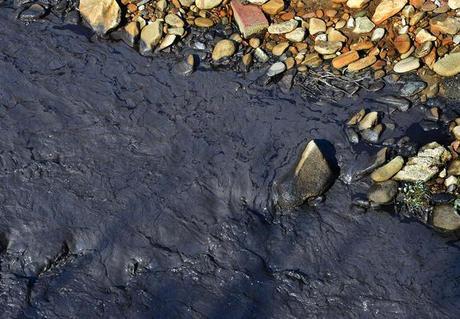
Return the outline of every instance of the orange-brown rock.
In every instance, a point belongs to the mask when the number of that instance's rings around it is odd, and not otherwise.
[[[407,1],[408,0],[383,0],[377,7],[374,14],[372,18],[372,21],[377,25],[378,25],[399,12],[406,5]]]
[[[364,69],[370,66],[375,63],[377,59],[376,58],[375,56],[367,56],[352,63],[348,65],[348,71],[352,72],[356,72]]]
[[[346,53],[342,54],[338,56],[332,60],[332,66],[337,69],[340,69],[358,60],[359,59],[359,55],[357,51],[352,50]]]
[[[282,11],[284,8],[284,1],[282,0],[271,0],[262,5],[262,9],[266,14],[271,15],[275,15]]]
[[[403,35],[399,35],[395,38],[393,43],[397,51],[401,54],[408,52],[411,47],[411,42],[410,37],[406,34],[401,34]]]

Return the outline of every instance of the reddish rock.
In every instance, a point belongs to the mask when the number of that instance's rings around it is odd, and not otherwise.
[[[342,54],[338,56],[332,60],[332,64],[334,68],[340,69],[348,65],[353,62],[357,61],[359,58],[359,54],[355,51],[353,50],[346,53]]]
[[[411,47],[411,42],[410,38],[407,34],[403,34],[398,36],[397,36],[394,41],[394,45],[397,51],[401,54],[408,52]]]
[[[247,38],[258,33],[267,28],[268,28],[269,23],[259,6],[253,5],[244,5],[238,0],[232,0],[231,5],[234,14],[235,20],[238,26],[240,31],[246,39]]]

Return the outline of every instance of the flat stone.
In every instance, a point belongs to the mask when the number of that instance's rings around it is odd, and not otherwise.
[[[437,38],[431,34],[431,33],[424,29],[421,29],[416,35],[416,42],[420,44],[427,42],[437,41],[436,40]]]
[[[448,5],[450,9],[455,10],[460,8],[460,0],[448,0]]]
[[[314,35],[321,32],[325,32],[326,30],[326,24],[323,20],[316,18],[311,18],[309,22],[309,33],[312,35]]]
[[[163,50],[168,47],[172,45],[175,42],[177,35],[171,34],[167,34],[161,42],[158,48],[158,50]]]
[[[267,72],[267,76],[272,77],[281,73],[285,71],[286,69],[286,65],[282,62],[277,62],[270,66],[270,67]]]
[[[355,20],[355,28],[353,29],[353,33],[357,33],[358,34],[371,32],[374,29],[375,25],[367,16],[363,16],[365,17],[357,17]]]
[[[445,164],[449,160],[451,159],[451,155],[449,151],[435,141],[422,147],[416,156],[409,159],[404,167],[394,176],[394,180],[410,182],[426,182],[429,180],[439,172],[439,167]]]
[[[372,202],[376,204],[382,205],[391,203],[397,195],[398,191],[398,183],[392,180],[388,180],[380,183],[373,184],[370,188],[368,192],[368,199]]]
[[[305,36],[305,29],[299,27],[290,32],[285,34],[286,39],[292,42],[301,42],[304,40]]]
[[[232,56],[235,52],[236,51],[236,47],[234,41],[226,39],[225,39],[218,41],[214,48],[212,54],[212,60],[217,61],[223,58]]]
[[[381,40],[384,37],[385,33],[385,29],[383,28],[376,28],[373,32],[371,37],[371,41],[373,42],[377,42]]]
[[[298,21],[294,19],[291,19],[291,20],[279,23],[271,24],[268,28],[268,32],[271,34],[283,34],[288,33],[294,30],[298,25]]]
[[[401,11],[407,3],[407,0],[382,0],[376,8],[372,20],[376,25],[378,25],[382,23],[389,18]]]
[[[31,21],[39,19],[45,16],[46,12],[45,8],[39,4],[35,3],[34,3],[20,13],[19,18],[20,20],[25,21]]]
[[[346,3],[346,5],[350,8],[355,9],[359,9],[364,7],[369,1],[370,0],[348,0]]]
[[[316,41],[314,47],[315,51],[319,53],[319,54],[326,55],[333,54],[340,50],[342,47],[342,43],[337,41],[336,42],[328,41]]]
[[[343,42],[347,42],[347,37],[343,35],[340,31],[330,28],[327,32],[327,40],[335,42],[336,41]]]
[[[334,172],[327,156],[314,139],[307,144],[299,159],[290,172],[274,183],[275,196],[274,200],[277,205],[283,209],[288,209],[296,207],[302,204],[308,199],[322,195],[330,186],[335,180]]]
[[[195,26],[203,28],[209,28],[213,26],[214,24],[213,20],[212,20],[208,18],[199,17],[194,20],[194,22]]]
[[[280,56],[286,51],[289,46],[289,42],[281,42],[279,43],[273,47],[272,52],[272,54],[276,56]]]
[[[393,68],[394,72],[399,73],[405,73],[410,72],[419,68],[420,66],[420,62],[418,58],[410,57],[407,58],[402,60],[396,63]]]
[[[404,164],[404,160],[402,156],[397,156],[389,162],[376,170],[371,174],[371,177],[374,182],[382,182],[390,179],[397,173],[401,170]]]
[[[158,45],[162,37],[163,33],[163,25],[161,21],[157,20],[156,21],[144,27],[141,31],[139,51],[142,55],[148,55],[152,53],[154,48]]]
[[[210,9],[214,8],[218,6],[222,3],[222,0],[195,0],[195,5],[200,9]]]
[[[84,19],[92,28],[97,34],[102,35],[106,34],[109,31],[117,27],[121,20],[121,9],[116,0],[80,0],[79,7],[80,13]]]
[[[363,130],[372,128],[377,122],[378,120],[378,112],[374,111],[366,114],[358,124],[358,128],[361,132]]]
[[[234,14],[235,20],[242,35],[246,38],[250,37],[268,28],[269,24],[267,19],[258,5],[245,5],[241,4],[240,0],[232,0],[231,5]]]
[[[134,46],[137,41],[139,37],[140,32],[139,29],[139,23],[135,21],[133,21],[129,23],[123,28],[122,40],[127,44],[132,47]]]
[[[436,16],[429,21],[430,26],[430,30],[432,33],[439,34],[437,33],[454,35],[457,34],[460,30],[460,21],[458,18],[449,16],[445,14],[441,14]]]
[[[282,11],[284,8],[284,1],[282,0],[271,0],[262,5],[262,11],[269,15],[275,15]]]
[[[433,68],[434,71],[438,74],[442,76],[448,77],[453,76],[460,73],[460,52],[456,52],[458,53],[451,53],[446,55],[434,63]]]
[[[376,62],[377,60],[377,58],[376,57],[372,55],[373,56],[368,56],[360,59],[348,65],[347,70],[350,72],[357,72],[366,68],[370,66]]]
[[[460,216],[452,205],[449,204],[437,205],[433,210],[432,217],[432,225],[443,230],[449,231],[453,231],[459,229],[460,229]]]
[[[184,21],[178,16],[174,14],[169,14],[165,16],[165,23],[172,27],[184,27]]]
[[[359,60],[359,55],[357,51],[352,50],[350,51],[345,53],[338,56],[332,60],[332,66],[337,69],[341,69],[341,68],[345,67],[355,61]]]

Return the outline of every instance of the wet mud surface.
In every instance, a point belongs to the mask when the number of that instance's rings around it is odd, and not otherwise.
[[[296,89],[285,95],[275,86],[263,88],[253,85],[258,73],[246,75],[200,68],[188,78],[171,72],[177,61],[167,55],[148,60],[123,44],[92,40],[88,29],[47,21],[26,25],[15,20],[13,10],[0,7],[0,312],[3,318],[458,318],[460,314],[460,253],[458,242],[414,221],[402,220],[388,211],[362,211],[351,205],[352,196],[369,188],[364,180],[347,184],[347,175],[378,148],[349,145],[343,131],[343,121],[362,107],[384,110],[386,106],[371,102],[372,93],[333,104],[305,100]],[[332,141],[341,169],[340,177],[320,204],[284,214],[274,213],[271,202],[271,184],[293,164],[306,142],[314,137]],[[402,137],[413,122],[423,118],[423,113],[414,106],[408,113],[392,113],[386,119],[397,124],[395,130],[384,132],[384,137]],[[423,131],[413,127],[409,133],[418,137]]]

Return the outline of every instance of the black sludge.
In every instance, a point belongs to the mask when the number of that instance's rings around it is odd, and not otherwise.
[[[15,20],[13,11],[2,7],[0,11],[0,313],[2,318],[454,318],[460,317],[459,297],[460,257],[457,244],[418,223],[403,223],[389,213],[372,211],[363,214],[351,207],[351,194],[369,188],[362,183],[347,185],[338,179],[327,193],[324,202],[286,214],[275,215],[270,208],[272,183],[291,167],[307,141],[316,138],[325,139],[334,145],[339,166],[354,162],[355,155],[342,130],[342,123],[364,104],[361,96],[340,105],[313,103],[302,99],[297,90],[284,95],[276,88],[248,88],[257,75],[240,75],[227,71],[218,72],[201,68],[187,78],[171,72],[177,62],[173,57],[157,57],[152,61],[140,56],[123,43],[91,42],[85,29],[46,22],[25,25]],[[394,135],[403,134],[403,126],[416,119],[411,109],[400,118]]]

